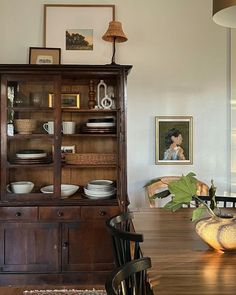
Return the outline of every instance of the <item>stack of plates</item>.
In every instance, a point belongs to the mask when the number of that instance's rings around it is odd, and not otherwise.
[[[47,153],[43,150],[36,149],[32,149],[30,150],[21,150],[16,153],[15,158],[14,158],[10,161],[15,164],[40,164],[49,163],[51,162],[51,158],[48,157]]]
[[[98,118],[91,118],[83,125],[81,130],[83,134],[84,133],[115,133],[116,131],[116,127],[115,118],[113,117],[100,117]]]
[[[115,193],[116,191],[115,184],[113,181],[109,180],[93,180],[89,182],[85,188],[84,186],[84,192],[86,196],[87,197],[91,199],[97,199],[95,200],[102,199],[108,199],[112,197]]]

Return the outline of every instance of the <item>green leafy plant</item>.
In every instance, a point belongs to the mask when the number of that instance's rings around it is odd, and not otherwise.
[[[163,192],[157,193],[152,198],[161,198],[165,197],[171,193],[174,198],[163,207],[169,210],[175,211],[182,207],[185,204],[189,205],[198,203],[197,209],[193,210],[192,221],[198,219],[207,213],[215,217],[217,217],[214,211],[216,207],[215,195],[216,189],[212,179],[210,190],[209,188],[210,205],[206,204],[202,199],[197,196],[197,179],[194,177],[196,176],[192,171],[185,176],[180,177],[180,179],[171,181],[168,185],[168,190]]]

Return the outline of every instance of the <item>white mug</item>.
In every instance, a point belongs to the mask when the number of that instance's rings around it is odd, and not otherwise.
[[[50,134],[54,134],[54,121],[51,121],[47,122],[43,124],[43,127],[46,132]]]
[[[63,134],[74,134],[75,132],[76,126],[76,122],[72,121],[63,121],[62,124],[62,130]]]

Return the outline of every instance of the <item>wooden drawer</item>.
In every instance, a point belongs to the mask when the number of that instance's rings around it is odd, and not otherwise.
[[[24,220],[33,220],[33,221],[37,220],[38,216],[38,208],[36,207],[0,207],[0,220],[6,220],[4,221],[11,220],[19,220],[17,221]]]
[[[107,219],[120,213],[120,210],[118,206],[88,206],[90,207],[83,206],[85,207],[81,207],[81,218],[86,220],[93,219]]]
[[[39,219],[42,220],[75,220],[80,218],[80,207],[69,206],[66,206],[62,207],[39,207]]]

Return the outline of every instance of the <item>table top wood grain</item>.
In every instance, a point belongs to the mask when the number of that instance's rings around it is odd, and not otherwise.
[[[148,272],[151,285],[153,286],[154,294],[163,295],[231,295],[236,294],[236,253],[220,253],[212,250],[199,238],[194,229],[194,222],[191,221],[192,209],[183,208],[173,213],[161,208],[152,208],[133,212],[134,216],[133,223],[136,232],[143,233],[144,237],[144,241],[141,245],[143,255],[151,257],[152,263],[152,267]],[[232,210],[236,215],[236,208]]]

